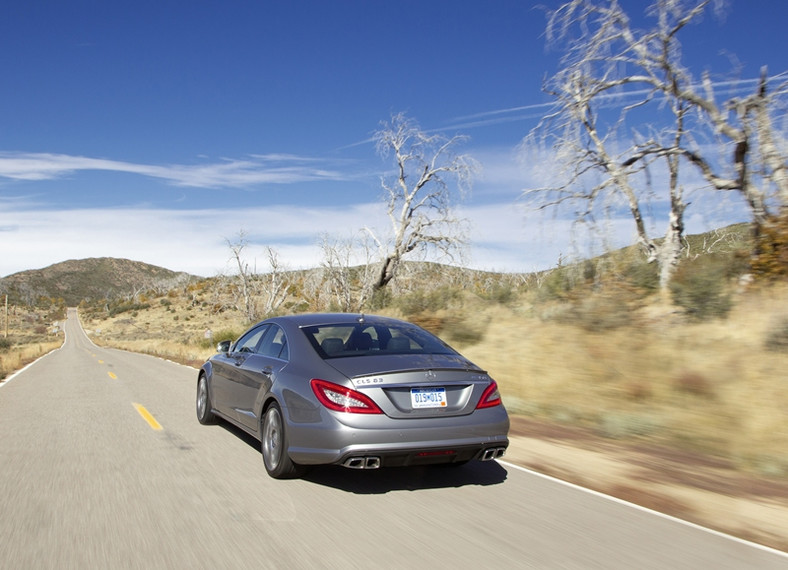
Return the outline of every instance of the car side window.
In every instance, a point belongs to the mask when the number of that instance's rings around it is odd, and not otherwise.
[[[233,352],[250,353],[257,352],[257,348],[260,343],[260,340],[269,328],[269,325],[264,325],[249,331],[237,341]]]
[[[289,355],[286,337],[283,330],[278,325],[271,325],[260,345],[258,353],[264,356],[287,360]]]

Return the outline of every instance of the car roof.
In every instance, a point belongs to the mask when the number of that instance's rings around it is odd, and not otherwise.
[[[306,314],[289,315],[272,318],[265,322],[285,323],[289,323],[298,327],[358,323],[402,323],[406,322],[397,319],[375,315],[368,315],[361,313],[310,313]]]

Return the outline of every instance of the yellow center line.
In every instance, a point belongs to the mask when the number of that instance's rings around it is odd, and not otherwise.
[[[152,415],[148,412],[146,408],[140,404],[133,403],[133,405],[139,414],[145,419],[152,429],[161,431],[162,427]]]
[[[108,372],[109,377],[113,379],[117,379],[117,375],[112,372]]]
[[[98,363],[103,364],[104,362],[104,361],[100,359],[99,358]]]

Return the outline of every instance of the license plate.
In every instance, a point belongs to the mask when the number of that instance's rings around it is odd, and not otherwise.
[[[447,407],[446,392],[445,388],[441,387],[442,388],[415,388],[411,389],[411,400],[413,409],[432,408]]]

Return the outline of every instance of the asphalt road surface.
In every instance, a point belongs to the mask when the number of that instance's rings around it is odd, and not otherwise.
[[[503,463],[474,463],[461,468],[409,468],[355,472],[337,467],[316,469],[303,480],[277,481],[266,476],[257,443],[226,425],[200,426],[194,414],[196,371],[161,359],[94,346],[82,331],[73,309],[69,311],[64,345],[0,385],[0,568],[191,568],[508,568],[571,569],[788,568],[788,557],[574,488]]]

